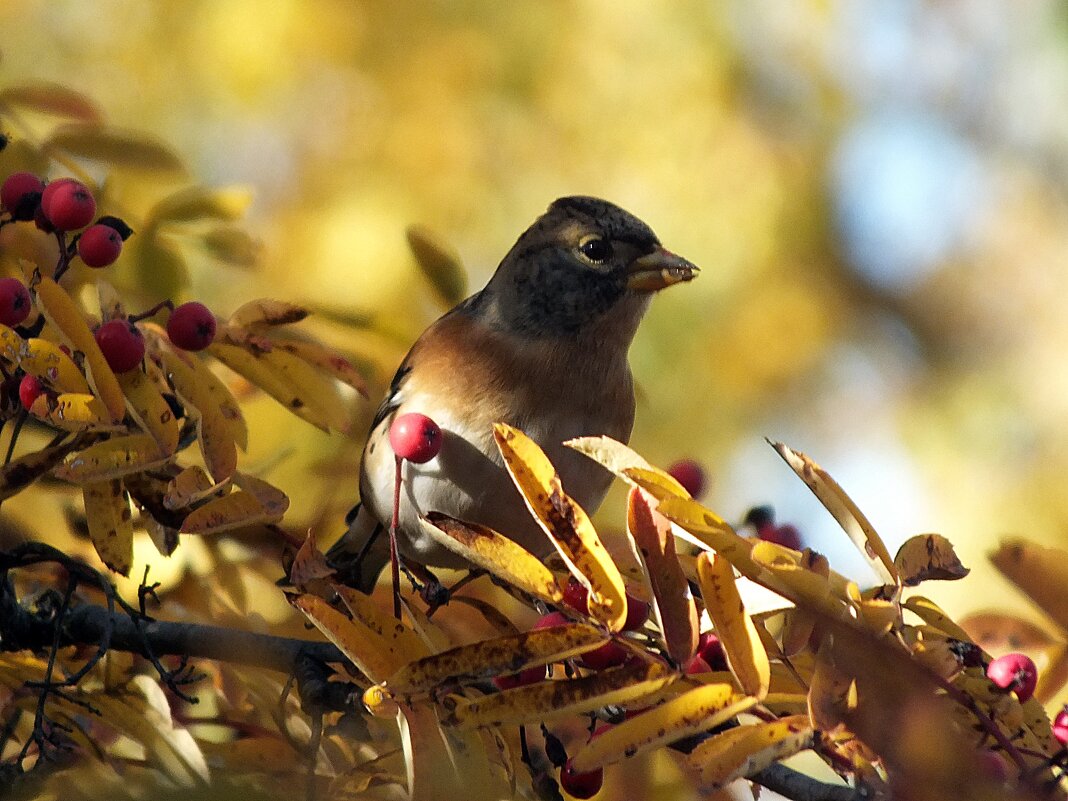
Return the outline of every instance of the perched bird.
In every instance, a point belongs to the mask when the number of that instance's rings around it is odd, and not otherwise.
[[[360,482],[361,503],[350,516],[349,529],[326,555],[350,583],[369,590],[389,555],[387,537],[375,535],[391,523],[396,459],[389,443],[390,424],[397,415],[416,411],[432,418],[444,432],[440,453],[425,464],[404,463],[397,546],[403,559],[427,566],[462,567],[460,560],[421,532],[417,517],[433,510],[496,529],[538,556],[548,553],[553,546],[524,505],[504,466],[494,440],[493,423],[503,421],[523,431],[543,448],[559,472],[565,491],[591,514],[603,500],[613,476],[586,457],[562,445],[567,438],[603,434],[627,443],[635,413],[635,393],[627,356],[632,339],[654,291],[695,277],[696,266],[663,248],[648,225],[612,203],[592,197],[575,196],[558,199],[518,239],[485,287],[429,326],[406,355],[374,420],[363,454]]]

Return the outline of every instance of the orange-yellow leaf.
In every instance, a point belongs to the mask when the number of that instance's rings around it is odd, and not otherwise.
[[[288,302],[266,298],[252,300],[245,303],[232,313],[228,321],[228,325],[255,330],[260,330],[272,327],[296,323],[306,318],[310,313],[307,308]]]
[[[638,486],[653,493],[654,497],[661,497],[654,489],[683,498],[690,498],[689,494],[675,478],[665,471],[652,465],[636,452],[626,445],[606,436],[581,437],[568,440],[564,444],[597,462],[616,475],[634,486]]]
[[[83,315],[67,292],[50,278],[44,277],[35,288],[39,308],[47,320],[61,335],[71,348],[84,354],[89,383],[108,411],[112,422],[120,422],[125,414],[125,397],[114,373],[108,365]]]
[[[251,494],[257,499],[268,515],[280,517],[287,511],[290,503],[288,496],[278,488],[263,480],[241,472],[236,472],[233,477],[233,483],[242,490]]]
[[[965,642],[971,642],[972,638],[967,631],[967,626],[958,625],[939,607],[931,600],[914,594],[903,603],[904,607],[918,616],[927,624],[950,636]]]
[[[377,642],[379,648],[390,660],[392,676],[405,665],[429,655],[430,651],[415,630],[375,603],[371,597],[354,589],[334,583],[333,588],[349,611],[353,619],[371,631]]]
[[[133,563],[133,539],[132,516],[128,498],[120,478],[87,483],[83,487],[83,499],[90,539],[102,561],[112,570],[127,576]]]
[[[23,371],[40,378],[59,393],[92,394],[89,385],[84,375],[71,358],[56,343],[40,338],[26,339],[18,352],[18,364]]]
[[[64,393],[57,396],[44,393],[39,395],[29,409],[31,415],[57,428],[71,432],[120,430],[121,426],[114,424],[108,411],[100,400],[93,395],[85,394]]]
[[[550,539],[574,576],[590,590],[588,604],[590,615],[613,631],[619,631],[626,618],[627,609],[623,579],[596,532],[585,511],[566,494],[554,467],[536,443],[516,428],[497,422],[494,429],[495,438],[509,472],[524,498],[528,507]]]
[[[512,689],[472,700],[460,701],[447,721],[461,727],[498,726],[564,718],[614,704],[626,704],[654,694],[676,679],[677,674],[659,662],[635,662],[578,678],[544,682]]]
[[[374,683],[382,683],[394,670],[394,659],[380,638],[366,626],[349,618],[332,607],[324,599],[311,595],[300,595],[291,602],[305,614],[314,625],[366,676]]]
[[[897,569],[883,541],[861,510],[829,474],[806,455],[790,448],[783,443],[771,442],[772,446],[803,481],[839,524],[876,573],[889,583],[897,583]]]
[[[438,689],[445,684],[465,684],[505,673],[513,673],[532,667],[560,661],[593,650],[608,639],[603,631],[587,624],[569,623],[495,638],[461,646],[409,663],[387,681],[385,686],[396,696],[416,695]]]
[[[17,364],[20,357],[20,353],[24,344],[23,338],[13,329],[0,323],[0,358],[12,365]]]
[[[354,389],[364,398],[368,397],[367,380],[349,361],[318,342],[290,339],[274,339],[271,343],[275,349],[287,352],[303,360],[322,372],[338,380]]]
[[[699,630],[697,610],[685,575],[678,561],[670,522],[656,511],[656,503],[636,487],[632,487],[628,496],[627,531],[638,550],[653,593],[655,612],[668,654],[679,664],[685,664],[696,652]]]
[[[277,522],[281,517],[281,513],[270,513],[253,493],[236,490],[229,494],[209,501],[188,514],[182,524],[181,532],[188,534],[213,534],[258,524]]]
[[[926,580],[954,580],[962,578],[970,572],[959,560],[950,541],[937,533],[913,536],[902,545],[893,559],[904,586],[915,586]]]
[[[587,772],[622,759],[652,750],[686,737],[701,733],[727,722],[756,704],[758,699],[737,694],[731,684],[718,683],[700,686],[640,713],[601,733],[572,755],[572,766],[577,773]]]
[[[1014,583],[1060,626],[1062,631],[1068,632],[1068,592],[1064,592],[1068,584],[1068,552],[1058,548],[1049,547],[1019,539],[1011,539],[1002,542],[1000,546],[989,558],[996,568]]]
[[[751,776],[778,761],[812,747],[814,734],[806,716],[795,716],[774,721],[739,727],[717,735],[697,746],[688,758],[689,763],[700,770],[702,784],[714,788],[722,787],[738,778]]]
[[[202,468],[197,465],[193,465],[184,469],[169,482],[163,498],[163,504],[166,509],[173,510],[182,509],[215,493],[226,491],[227,484],[214,484]]]
[[[440,544],[465,560],[488,571],[521,590],[552,605],[562,602],[562,591],[553,573],[538,559],[512,540],[489,528],[475,524],[468,524],[442,514],[432,512],[425,518],[421,519],[422,530]]]
[[[165,463],[169,457],[162,453],[158,445],[151,436],[140,434],[115,436],[89,446],[69,456],[54,472],[58,478],[78,483],[93,483],[147,470]]]
[[[745,693],[761,698],[767,694],[770,684],[770,664],[767,654],[752,620],[746,612],[736,585],[733,568],[730,562],[719,553],[711,557],[706,552],[699,555],[697,563],[699,583],[705,605],[722,645],[730,668]]]
[[[180,427],[172,409],[163,396],[159,389],[148,375],[140,370],[131,370],[117,376],[128,403],[131,414],[138,424],[155,439],[164,454],[173,454],[177,447],[180,431]]]

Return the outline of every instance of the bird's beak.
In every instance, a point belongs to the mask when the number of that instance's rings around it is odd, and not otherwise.
[[[626,284],[627,289],[646,292],[654,292],[674,284],[692,280],[700,269],[687,260],[663,248],[657,248],[656,250],[635,260],[629,267]]]

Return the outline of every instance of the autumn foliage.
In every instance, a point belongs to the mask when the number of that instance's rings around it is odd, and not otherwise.
[[[350,360],[299,328],[309,310],[281,299],[250,300],[224,319],[211,314],[211,297],[178,305],[185,267],[173,236],[200,237],[231,263],[245,260],[253,245],[235,224],[240,206],[228,192],[184,185],[133,214],[112,199],[112,169],[180,173],[181,163],[161,144],[107,127],[91,101],[62,87],[34,85],[0,89],[0,123],[15,132],[26,113],[61,119],[43,139],[12,132],[0,159],[5,175],[22,175],[4,193],[0,225],[0,265],[27,290],[26,313],[0,326],[1,412],[9,450],[0,474],[0,501],[26,493],[70,500],[69,532],[29,531],[31,541],[8,536],[0,553],[5,615],[0,627],[0,751],[4,788],[27,796],[77,784],[81,797],[154,797],[163,786],[205,794],[226,789],[253,797],[475,799],[580,797],[638,797],[616,780],[630,760],[665,760],[683,788],[713,799],[733,782],[748,779],[796,798],[1047,798],[1063,796],[1064,749],[1042,704],[1054,699],[1065,679],[1063,639],[1038,632],[1034,650],[1048,649],[1032,677],[1021,659],[992,681],[984,635],[1005,616],[956,623],[916,588],[932,580],[968,580],[949,540],[933,533],[913,537],[893,556],[848,494],[810,458],[781,443],[771,444],[855,543],[879,581],[864,590],[815,551],[787,547],[758,526],[736,527],[692,497],[695,465],[687,465],[688,487],[620,442],[594,436],[566,443],[629,485],[622,532],[599,531],[569,495],[543,451],[521,431],[500,423],[493,432],[507,471],[556,552],[541,560],[498,532],[433,513],[421,521],[427,534],[472,565],[444,589],[413,580],[402,585],[398,619],[385,592],[369,596],[341,584],[313,537],[286,528],[287,494],[245,463],[250,434],[241,406],[264,394],[311,427],[348,434],[366,381]],[[1016,542],[995,559],[1065,629],[1064,556]],[[449,250],[412,228],[413,253],[443,298],[462,296],[462,269]],[[200,565],[164,588],[132,571],[136,538],[146,536],[162,556]],[[105,328],[114,323],[131,350],[119,362]],[[421,429],[401,443],[422,457]],[[248,615],[252,594],[270,611]]]

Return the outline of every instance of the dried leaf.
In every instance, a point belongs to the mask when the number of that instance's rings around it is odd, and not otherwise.
[[[50,471],[72,451],[80,449],[88,443],[80,437],[70,441],[31,452],[13,460],[0,468],[0,501],[6,500],[24,489],[46,473]]]
[[[829,474],[807,456],[781,443],[768,441],[772,446],[810,489],[840,525],[877,575],[889,583],[898,583],[897,570],[884,543],[871,524],[852,500]]]
[[[125,415],[125,397],[114,373],[108,365],[87,324],[84,317],[71,297],[53,279],[44,277],[35,288],[39,308],[51,325],[61,334],[68,345],[84,354],[90,384],[107,409],[112,422],[120,422]]]
[[[69,456],[64,463],[54,470],[55,475],[60,479],[77,483],[95,483],[150,469],[165,463],[170,458],[161,451],[158,445],[151,436],[139,434],[112,437],[89,446],[82,450]]]
[[[518,672],[525,669],[563,660],[584,653],[602,645],[608,639],[604,632],[590,625],[579,623],[569,623],[495,638],[457,647],[416,661],[405,666],[387,681],[385,686],[395,697],[415,695],[439,689],[444,685],[465,684],[502,674]]]
[[[697,563],[699,582],[705,605],[722,645],[730,668],[745,693],[761,699],[766,695],[770,686],[770,665],[767,654],[751,618],[746,612],[737,588],[731,563],[719,553],[711,557],[707,552],[699,555]]]
[[[704,732],[734,718],[757,703],[757,699],[737,694],[731,684],[718,683],[700,686],[634,716],[598,735],[572,755],[572,769],[580,773],[590,771],[628,757],[647,752],[686,737]]]
[[[108,568],[123,575],[128,575],[133,563],[133,539],[132,516],[127,495],[119,478],[87,483],[83,487],[84,506],[90,538],[100,558]]]
[[[927,534],[910,537],[899,549],[894,559],[895,565],[905,586],[915,586],[926,580],[956,580],[964,577],[970,572],[959,560],[949,540],[939,534]]]
[[[228,484],[214,484],[202,468],[196,465],[184,469],[169,482],[162,501],[165,508],[172,511],[185,508],[215,493],[225,492]]]
[[[489,696],[459,702],[446,722],[465,728],[514,724],[536,721],[548,721],[572,716],[613,704],[627,704],[656,693],[678,676],[660,662],[635,662],[579,678],[544,682],[503,691]]]
[[[13,106],[41,113],[70,118],[87,122],[99,122],[103,116],[97,105],[88,97],[61,84],[42,81],[38,81],[8,87],[0,91],[0,105]]]
[[[489,528],[475,524],[468,524],[442,514],[432,512],[420,521],[421,529],[441,545],[471,563],[488,571],[515,587],[551,605],[559,604],[562,600],[562,591],[554,575],[543,563],[512,540]]]
[[[502,423],[496,423],[494,429],[495,438],[507,468],[530,510],[553,543],[571,572],[589,591],[588,609],[591,616],[614,632],[620,630],[626,618],[627,607],[622,576],[601,541],[587,515],[575,501],[566,495],[554,467],[536,443],[517,429]]]
[[[309,530],[304,542],[295,555],[289,571],[290,582],[300,591],[307,591],[311,582],[333,576],[334,570],[327,561],[324,555],[317,546],[313,528]]]
[[[1063,631],[1068,632],[1068,568],[1068,553],[1061,549],[1043,546],[1020,539],[1004,540],[999,548],[989,557],[994,566],[1033,600]]]
[[[228,321],[228,326],[240,328],[246,328],[252,331],[261,332],[271,327],[292,324],[304,320],[310,313],[308,309],[288,302],[265,298],[248,301],[232,313]]]
[[[406,233],[409,246],[421,270],[446,308],[451,308],[466,297],[466,273],[458,253],[440,237],[425,226],[413,225],[408,228]]]
[[[628,495],[627,532],[637,547],[645,573],[650,583],[655,604],[654,608],[668,654],[679,664],[685,664],[697,650],[699,628],[697,611],[687,579],[678,561],[670,522],[656,511],[656,503],[635,486]]]
[[[281,519],[281,513],[266,509],[261,501],[251,492],[237,490],[229,494],[209,501],[188,514],[182,524],[181,533],[208,535],[258,524],[273,523]]]
[[[158,172],[185,173],[186,169],[179,157],[168,147],[161,142],[142,133],[116,129],[96,124],[70,124],[57,129],[41,144],[44,150],[59,149],[76,156],[105,163],[111,166]]]

